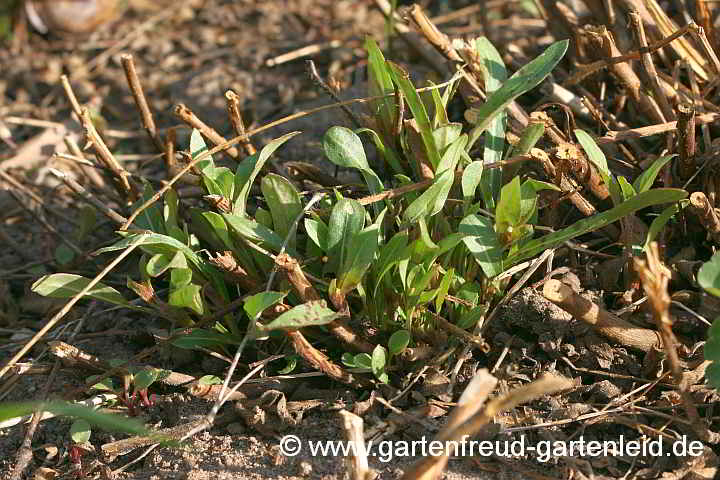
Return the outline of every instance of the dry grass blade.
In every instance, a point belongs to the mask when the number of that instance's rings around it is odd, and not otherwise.
[[[453,426],[449,426],[438,434],[434,440],[442,442],[443,450],[441,455],[437,457],[426,457],[413,465],[403,476],[403,480],[434,480],[440,478],[442,468],[437,469],[440,464],[443,468],[447,457],[453,449],[457,449],[470,436],[475,434],[498,414],[545,395],[554,393],[571,388],[574,384],[571,380],[557,375],[547,375],[531,383],[512,390],[506,394],[491,400],[483,410],[471,413],[466,410],[452,421]],[[474,379],[469,386],[470,391],[468,397],[477,403],[479,408],[485,395],[495,378],[485,371],[476,385]],[[472,400],[468,398],[461,404],[466,404]]]

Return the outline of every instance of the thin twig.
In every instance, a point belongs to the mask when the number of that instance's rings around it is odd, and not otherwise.
[[[137,107],[140,112],[143,125],[150,138],[161,152],[164,151],[164,145],[157,131],[153,116],[144,93],[142,86],[138,77],[132,54],[123,54],[120,59],[125,72],[126,78]]]

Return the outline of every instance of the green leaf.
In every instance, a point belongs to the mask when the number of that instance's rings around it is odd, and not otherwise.
[[[710,364],[707,368],[705,372],[706,379],[707,379],[709,384],[717,390],[720,390],[720,362],[715,361]]]
[[[325,153],[329,160],[335,164],[342,167],[359,169],[372,194],[381,193],[384,189],[382,182],[377,175],[370,167],[367,160],[362,142],[356,133],[346,127],[334,126],[327,130],[323,139],[323,145]],[[380,204],[375,204],[373,208],[379,213]]]
[[[349,253],[349,244],[352,238],[363,229],[365,218],[365,209],[357,200],[343,198],[334,206],[329,219],[327,242],[327,251],[330,257],[330,261],[335,265],[340,266],[344,264],[346,255]]]
[[[57,263],[62,266],[67,265],[75,258],[75,253],[67,244],[63,242],[56,247],[54,251],[54,258]]]
[[[449,123],[441,126],[433,130],[433,136],[439,152],[442,156],[447,149],[451,145],[460,137],[463,125],[459,123]],[[438,172],[442,170],[438,167]]]
[[[623,201],[625,201],[633,197],[636,193],[636,192],[632,185],[630,185],[626,178],[622,176],[617,177],[617,182],[619,186],[621,193],[622,193]]]
[[[169,229],[173,227],[179,230],[178,219],[179,199],[175,190],[171,188],[167,190],[164,196],[164,200],[163,219],[167,228]]]
[[[348,250],[341,268],[337,275],[338,281],[337,287],[342,293],[346,294],[358,285],[361,281],[365,273],[373,262],[378,246],[378,242],[380,229],[379,222],[368,227],[355,235],[350,239]]]
[[[341,362],[345,365],[350,368],[352,368],[356,367],[353,354],[346,352],[342,354],[341,358]]]
[[[236,172],[234,182],[233,214],[237,216],[243,216],[246,212],[246,207],[248,198],[252,184],[270,156],[283,144],[291,138],[301,133],[296,131],[284,135],[268,143],[260,152],[248,157],[241,162]]]
[[[171,272],[169,304],[176,307],[184,308],[186,307],[191,309],[201,316],[204,311],[203,301],[201,293],[202,289],[200,285],[192,284],[192,270],[188,268],[174,268]]]
[[[676,156],[675,154],[661,157],[657,159],[633,182],[633,186],[636,192],[639,193],[649,190],[660,171],[672,158]]]
[[[437,167],[436,174],[444,173],[446,170],[450,170],[454,172],[461,157],[464,152],[464,149],[467,142],[467,135],[462,135],[455,140],[445,149],[440,162]]]
[[[92,280],[75,274],[57,273],[56,274],[46,275],[34,282],[31,288],[33,292],[43,296],[54,298],[70,298],[81,292]],[[127,306],[131,305],[117,290],[102,283],[98,283],[93,287],[84,296],[116,305]]]
[[[407,103],[419,128],[429,161],[435,169],[440,161],[440,155],[432,133],[432,127],[424,104],[410,80],[408,73],[398,66],[388,60],[387,64],[390,70],[390,74],[393,81],[404,96]]]
[[[223,384],[223,379],[217,376],[213,375],[206,375],[198,379],[198,384],[203,385],[219,385]]]
[[[183,287],[191,284],[192,280],[192,270],[188,268],[175,268],[171,273],[170,288],[175,289]]]
[[[498,90],[507,79],[507,72],[501,56],[489,40],[483,36],[475,40],[475,49],[485,68],[483,70],[485,87],[489,95]],[[503,110],[495,116],[485,132],[485,141],[483,157],[483,163],[488,164],[502,161],[505,143],[506,114]],[[481,186],[486,207],[492,210],[502,185],[502,169],[496,168],[483,171],[484,180]]]
[[[180,252],[176,252],[175,254],[157,254],[152,256],[148,261],[145,267],[146,273],[151,277],[157,277],[161,275],[170,268],[187,268],[188,264],[184,255]]]
[[[516,145],[512,147],[508,155],[509,156],[525,155],[529,153],[532,148],[534,148],[537,143],[544,133],[545,131],[545,124],[541,121],[532,121],[532,119],[522,133],[520,139]]]
[[[520,226],[522,213],[521,208],[521,188],[519,176],[516,176],[508,183],[502,187],[496,209],[495,228],[498,232],[505,232],[510,227],[516,227]]]
[[[402,329],[398,330],[392,334],[388,342],[390,356],[394,356],[400,354],[406,349],[410,342],[411,338],[409,331]]]
[[[469,215],[462,220],[459,226],[459,232],[466,235],[462,240],[487,277],[492,278],[499,274],[503,271],[503,247],[499,241],[493,226],[492,220],[478,215]]]
[[[258,207],[255,212],[255,220],[259,223],[271,230],[273,229],[273,222],[271,213],[267,210],[263,209],[262,207]]]
[[[407,247],[409,238],[407,232],[399,232],[392,237],[380,250],[378,258],[373,267],[375,274],[375,285],[373,291],[373,295],[377,294],[377,289],[384,276],[392,267],[410,256],[410,252]]]
[[[138,234],[129,234],[123,239],[111,246],[100,249],[93,253],[95,255],[119,250],[123,250],[136,243],[139,236],[143,237],[138,244],[142,250],[150,254],[169,254],[173,255],[179,251],[185,255],[187,260],[202,269],[205,263],[191,248],[172,237],[154,233],[140,233]]]
[[[74,421],[71,425],[70,429],[70,433],[72,441],[77,444],[83,444],[89,441],[91,434],[91,426],[85,419],[79,419]]]
[[[322,220],[317,220],[306,218],[305,221],[305,229],[309,238],[325,253],[328,251],[328,228]]]
[[[713,255],[709,261],[704,263],[698,271],[697,280],[700,286],[709,293],[720,298],[720,252]]]
[[[373,374],[378,378],[383,373],[387,362],[387,350],[381,345],[377,345],[374,349],[372,353],[371,362],[371,366]]]
[[[190,153],[193,160],[201,154],[209,150],[199,130],[193,129],[190,139]],[[204,172],[206,168],[215,166],[211,154],[204,159],[200,161],[195,165],[200,172]]]
[[[541,189],[545,188],[544,185],[538,185],[527,180],[521,184],[520,216],[518,221],[518,225],[522,225],[528,223],[535,223],[533,220],[537,212],[537,193],[536,186]]]
[[[518,70],[497,90],[489,96],[485,104],[478,108],[469,109],[465,114],[466,120],[476,126],[470,133],[470,138],[467,148],[469,150],[498,114],[503,111],[513,100],[540,84],[550,73],[563,57],[569,44],[568,39],[554,43],[539,56]]]
[[[201,294],[202,288],[200,285],[191,284],[172,291],[169,297],[169,304],[178,307],[186,307],[191,309],[201,316],[204,312],[204,308]]]
[[[194,349],[200,347],[215,347],[219,345],[230,344],[239,344],[241,340],[228,333],[222,333],[210,330],[197,328],[175,339],[171,340],[171,344],[179,348],[188,349]]]
[[[435,88],[431,90],[431,93],[434,105],[434,117],[432,123],[434,127],[438,127],[450,123],[447,113],[446,108],[446,103],[444,102],[438,89]]]
[[[506,263],[507,268],[521,261],[534,256],[549,248],[554,248],[566,241],[603,227],[641,209],[654,205],[679,201],[687,197],[687,192],[679,189],[654,189],[639,194],[627,201],[609,210],[578,221],[563,230],[529,241],[507,258]]]
[[[370,170],[362,142],[358,136],[351,130],[345,127],[339,126],[334,126],[327,130],[323,138],[323,147],[326,155],[331,162],[342,167],[362,170]]]
[[[450,268],[443,277],[442,281],[438,287],[437,292],[435,299],[435,311],[440,314],[443,303],[449,291],[450,286],[454,277],[455,270],[452,268]]]
[[[591,163],[595,165],[609,192],[615,206],[617,206],[627,199],[624,194],[620,184],[616,182],[608,167],[606,157],[602,151],[591,136],[582,130],[576,129],[574,133],[585,151]]]
[[[284,313],[266,325],[261,326],[261,330],[265,332],[280,329],[290,329],[294,330],[310,326],[326,325],[342,315],[327,308],[325,301],[319,301],[311,301],[297,306]]]
[[[646,240],[643,249],[645,252],[650,244],[662,230],[672,217],[683,208],[688,205],[689,201],[684,200],[670,206],[665,209],[652,221],[648,231]]]
[[[480,161],[474,161],[464,168],[461,183],[465,208],[465,212],[472,201],[474,199],[476,190],[481,181],[484,164]]]
[[[165,225],[163,212],[156,203],[143,210],[141,214],[135,219],[134,223],[138,228],[152,231],[156,233],[163,234],[165,233]],[[131,207],[131,211],[138,209],[143,204],[151,198],[152,198],[155,193],[151,185],[147,180],[143,179],[144,187],[142,195]]]
[[[98,383],[94,384],[91,388],[93,389],[105,391],[115,391],[116,387],[112,378],[106,378]],[[92,380],[99,377],[99,375],[95,375],[88,378],[88,382]]]
[[[362,128],[355,131],[356,134],[367,133],[372,138],[377,150],[380,154],[390,165],[394,173],[399,174],[404,172],[403,168],[401,166],[397,152],[391,147],[386,147],[378,133],[368,128]]]
[[[579,142],[585,151],[589,159],[598,169],[603,178],[611,176],[605,155],[591,136],[583,130],[577,129],[574,132]]]
[[[242,217],[232,214],[222,214],[222,216],[230,227],[239,235],[243,238],[247,240],[272,250],[276,253],[280,251],[284,240],[273,231],[252,219],[246,217]],[[287,250],[289,254],[294,254],[294,249],[289,247]]]
[[[269,291],[267,292],[262,292],[251,296],[244,302],[243,307],[245,311],[250,319],[255,319],[266,309],[282,301],[287,294],[280,292]]]
[[[415,223],[422,218],[426,218],[437,214],[443,207],[446,201],[452,186],[454,179],[454,172],[448,169],[436,176],[431,186],[410,204],[403,213],[403,220],[406,225]]]
[[[358,368],[362,368],[372,370],[372,358],[369,354],[365,353],[359,353],[354,356],[353,361],[354,365]]]
[[[284,239],[289,233],[296,218],[302,213],[303,207],[299,193],[289,180],[276,174],[268,174],[262,179],[261,188],[264,197],[270,209],[273,221],[273,228],[276,233]],[[295,246],[295,235],[293,235],[287,245]]]
[[[167,375],[167,371],[155,368],[146,368],[139,371],[133,375],[133,386],[135,391],[145,390],[159,379]]]
[[[368,78],[369,93],[371,97],[383,96],[382,98],[370,101],[371,110],[373,117],[381,119],[382,130],[389,133],[396,123],[396,113],[395,100],[393,97],[383,97],[386,95],[394,91],[393,85],[388,66],[382,53],[375,42],[371,37],[367,37],[365,43],[365,47],[368,53]]]
[[[222,215],[211,211],[203,211],[199,213],[203,220],[203,222],[211,231],[210,233],[217,238],[224,249],[229,250],[234,250],[234,244],[231,238],[227,223],[225,221]]]
[[[470,329],[475,327],[479,321],[480,321],[487,311],[487,305],[479,305],[472,308],[461,316],[457,324],[458,327],[464,329]]]
[[[90,407],[82,405],[63,402],[29,402],[9,403],[0,404],[0,422],[21,416],[31,414],[38,409],[50,412],[59,416],[67,416],[87,421],[91,426],[95,426],[104,430],[130,433],[134,435],[146,435],[150,433],[140,420],[128,418],[120,415],[101,413]]]
[[[290,374],[296,368],[298,363],[299,357],[298,355],[291,355],[286,358],[286,366],[282,369],[278,371],[278,374],[285,375]]]
[[[708,330],[707,336],[707,340],[704,346],[704,359],[712,362],[707,368],[705,374],[707,380],[715,389],[720,389],[720,318],[716,318]]]

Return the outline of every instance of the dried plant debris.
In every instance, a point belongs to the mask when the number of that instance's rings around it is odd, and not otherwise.
[[[425,478],[644,478],[703,479],[719,475],[720,424],[715,413],[720,385],[720,177],[717,166],[720,71],[717,5],[709,1],[581,0],[412,2],[307,0],[292,2],[60,0],[13,0],[0,7],[0,245],[0,331],[0,478]],[[335,454],[312,450],[328,440],[353,450]],[[589,452],[588,445],[622,441],[622,451]],[[450,448],[470,441],[488,448],[472,452]],[[505,447],[520,444],[536,448],[507,456]]]

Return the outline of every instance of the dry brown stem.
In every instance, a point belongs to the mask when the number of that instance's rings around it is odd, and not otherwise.
[[[206,124],[200,119],[184,104],[179,104],[175,106],[174,113],[178,118],[192,128],[196,129],[206,138],[216,146],[226,144],[229,142],[214,129]],[[229,147],[222,150],[226,155],[233,159],[239,158],[239,151],[234,147]]]
[[[325,355],[310,344],[300,331],[296,330],[286,332],[291,341],[295,352],[317,370],[342,383],[361,388],[371,385],[368,381],[354,376],[336,364]]]
[[[124,224],[127,220],[127,219],[113,210],[104,203],[98,199],[79,184],[69,175],[59,170],[55,170],[52,172],[61,179],[65,185],[82,199],[97,209],[111,220],[120,225]]]
[[[313,301],[322,299],[305,275],[296,259],[284,253],[282,253],[275,258],[275,263],[286,276],[293,287],[301,298],[303,302]],[[353,331],[346,322],[341,319],[336,319],[326,326],[332,334],[348,346],[359,352],[371,353],[375,347]],[[344,311],[339,307],[340,312]]]
[[[257,279],[251,278],[247,272],[237,263],[232,251],[225,251],[220,253],[217,253],[215,257],[210,256],[209,261],[211,263],[223,271],[228,278],[234,283],[239,284],[245,291],[253,291],[261,287],[261,283]]]
[[[80,120],[85,132],[88,142],[92,145],[98,159],[102,164],[112,172],[117,183],[119,192],[125,199],[134,200],[137,196],[137,188],[129,182],[130,174],[120,165],[95,128],[92,122],[88,108],[81,108]]]
[[[350,454],[346,459],[352,480],[371,480],[377,475],[370,469],[367,457],[368,453],[365,447],[365,442],[363,424],[362,418],[344,409],[339,412],[342,419],[346,440],[354,446],[350,450]]]
[[[624,63],[630,60],[639,60],[644,53],[650,53],[666,46],[675,40],[690,32],[690,26],[685,26],[663,39],[645,48],[623,55],[616,56],[596,61],[590,64],[580,66],[574,74],[564,82],[565,86],[570,86],[579,83],[588,76],[604,68],[620,63]]]
[[[137,436],[126,439],[120,440],[102,445],[101,450],[104,458],[107,462],[111,462],[118,456],[124,455],[131,452],[136,449],[156,444],[162,441],[167,441],[172,440],[179,441],[189,432],[205,421],[204,417],[203,419],[169,428],[159,430],[151,435],[145,436]]]
[[[613,314],[586,298],[574,292],[572,288],[558,280],[552,279],[546,282],[543,288],[543,294],[545,298],[551,301],[578,319],[592,326],[602,335],[622,345],[642,351],[647,352],[660,345],[660,337],[656,331],[638,327]]]
[[[634,262],[635,269],[640,278],[655,319],[669,363],[669,367],[689,419],[697,435],[705,441],[715,443],[720,442],[720,435],[711,431],[704,425],[694,404],[679,361],[677,350],[678,342],[672,330],[672,320],[669,310],[671,299],[668,293],[668,286],[671,276],[671,272],[661,261],[657,243],[652,241],[647,252],[645,260],[635,257]]]
[[[689,197],[690,202],[689,206],[691,210],[698,218],[703,226],[707,231],[710,238],[712,238],[715,243],[720,244],[720,217],[710,203],[704,192],[693,192]]]
[[[439,478],[442,473],[446,456],[453,452],[453,445],[460,445],[467,437],[475,434],[498,414],[545,395],[568,389],[574,385],[572,381],[558,375],[547,375],[531,383],[517,388],[502,396],[492,399],[483,410],[478,411],[482,406],[483,401],[492,389],[494,378],[485,371],[478,374],[483,376],[479,386],[465,399],[461,399],[460,405],[465,405],[455,418],[451,418],[449,425],[438,434],[434,439],[443,443],[443,456],[436,456],[426,457],[414,464],[403,476],[403,480],[433,480]],[[470,389],[474,382],[472,380],[466,391]]]
[[[632,100],[647,117],[658,123],[665,122],[665,119],[659,107],[652,97],[646,95],[642,92],[643,88],[642,83],[630,65],[624,62],[614,64],[610,67],[614,74],[618,76],[625,85]],[[618,57],[622,56],[615,44],[615,42],[610,32],[603,26],[594,28],[588,27],[586,31],[590,37],[596,42],[605,56],[609,58]]]
[[[93,165],[81,163],[79,167],[90,182],[100,189],[103,190],[106,184],[102,177]],[[64,135],[63,140],[70,154],[81,159],[85,159],[85,157],[76,141],[75,136],[71,135]]]
[[[675,120],[675,114],[670,104],[665,91],[660,84],[651,53],[648,51],[641,54],[641,62],[645,72],[645,79],[650,85],[664,118],[663,121],[671,120]],[[643,22],[640,13],[636,11],[633,11],[629,14],[631,22],[630,23],[635,32],[636,38],[641,50],[647,49],[648,45]]]
[[[625,130],[615,131],[610,131],[604,136],[596,139],[597,144],[603,144],[612,143],[661,134],[675,130],[677,127],[677,121],[672,121],[659,124]],[[696,124],[711,123],[720,118],[720,113],[706,113],[708,114],[696,115],[695,120]]]
[[[244,136],[246,133],[245,125],[240,110],[240,100],[238,96],[235,92],[228,90],[225,95],[227,100],[228,110],[229,117],[237,135]],[[240,142],[244,150],[247,155],[252,155],[256,153],[256,149],[249,139],[250,138],[246,138]]]
[[[481,410],[489,396],[497,385],[498,380],[484,368],[477,372],[461,395],[457,405],[450,415],[447,423],[443,429],[437,436],[436,440],[458,440],[448,435],[455,429],[474,416]],[[404,474],[403,479],[414,478],[429,480],[440,477],[448,461],[448,453],[435,457],[429,457],[417,462]],[[413,477],[410,475],[418,475]]]
[[[126,77],[130,89],[137,107],[140,113],[143,126],[151,140],[160,151],[164,152],[164,144],[157,131],[153,116],[146,98],[136,70],[134,60],[132,54],[123,54],[120,58]]]
[[[678,172],[680,179],[683,183],[691,177],[695,172],[695,152],[696,148],[695,133],[695,109],[693,105],[689,104],[682,104],[678,106],[679,114],[677,126],[677,134],[678,168]]]
[[[590,163],[582,152],[577,146],[569,144],[563,144],[550,151],[555,165],[562,163],[568,164],[575,178],[589,189],[598,200],[603,201],[609,198],[609,192],[607,187],[598,173],[596,167]]]

